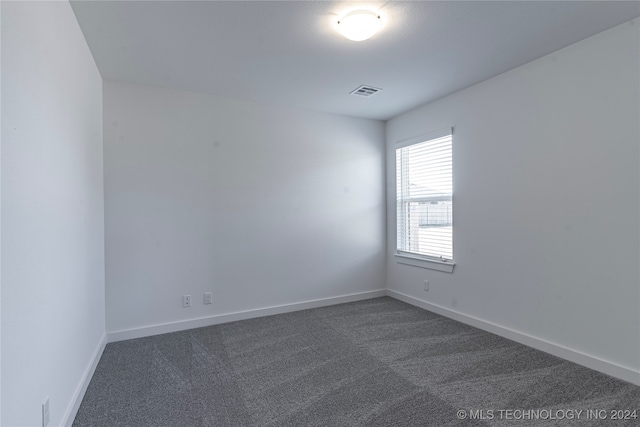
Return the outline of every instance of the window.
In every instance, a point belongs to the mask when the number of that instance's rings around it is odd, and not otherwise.
[[[453,264],[453,209],[452,198],[453,190],[452,167],[452,128],[399,143],[396,150],[397,200],[397,251],[399,256],[408,256],[434,262]]]

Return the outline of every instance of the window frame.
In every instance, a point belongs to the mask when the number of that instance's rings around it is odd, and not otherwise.
[[[437,258],[404,251],[399,249],[398,228],[399,223],[398,212],[398,196],[397,192],[398,182],[398,167],[397,150],[403,148],[447,136],[451,136],[452,140],[451,155],[453,161],[453,137],[454,131],[453,127],[448,127],[396,142],[394,147],[395,181],[394,189],[396,192],[395,202],[396,228],[396,247],[394,256],[399,264],[407,265],[439,271],[448,273],[452,273],[455,267],[454,256],[452,260],[442,260]],[[453,253],[453,241],[455,232],[455,228],[452,220],[452,255]],[[453,207],[454,201],[453,192],[452,190],[451,202]],[[452,182],[453,180],[453,169],[452,171]]]

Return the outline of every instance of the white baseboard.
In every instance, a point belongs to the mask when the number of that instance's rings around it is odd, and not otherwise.
[[[114,342],[180,331],[236,321],[285,313],[302,310],[374,298],[386,296],[388,291],[382,290],[371,291],[340,296],[281,305],[258,309],[229,313],[169,323],[153,325],[144,327],[125,330],[114,331],[107,334],[107,342]]]
[[[387,288],[387,295],[391,297],[407,303],[478,328],[542,351],[600,372],[636,385],[640,385],[640,371],[618,365],[614,363],[556,344],[489,322],[437,305],[419,299]]]
[[[103,334],[91,358],[89,363],[84,372],[81,381],[78,385],[69,405],[63,417],[61,425],[71,427],[76,416],[90,382],[107,343],[107,338],[106,334]]]

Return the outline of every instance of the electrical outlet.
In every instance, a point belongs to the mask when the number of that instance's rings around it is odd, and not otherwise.
[[[42,423],[43,427],[47,427],[49,423],[50,419],[49,404],[49,399],[48,397],[42,405]]]
[[[206,304],[212,304],[212,292],[205,292],[204,294],[204,298],[203,303]]]
[[[191,295],[183,295],[183,307],[186,308],[191,307]]]
[[[424,280],[424,291],[429,291],[429,280]]]

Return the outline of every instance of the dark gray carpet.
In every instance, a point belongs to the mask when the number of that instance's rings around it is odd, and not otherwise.
[[[605,425],[640,426],[640,387],[633,385],[393,299],[386,297],[109,344],[103,354],[74,422],[74,426],[503,426]],[[611,420],[617,414],[630,417],[626,420]],[[634,414],[611,410],[636,411],[637,419],[630,418]],[[457,410],[464,410],[466,418],[459,419]]]

